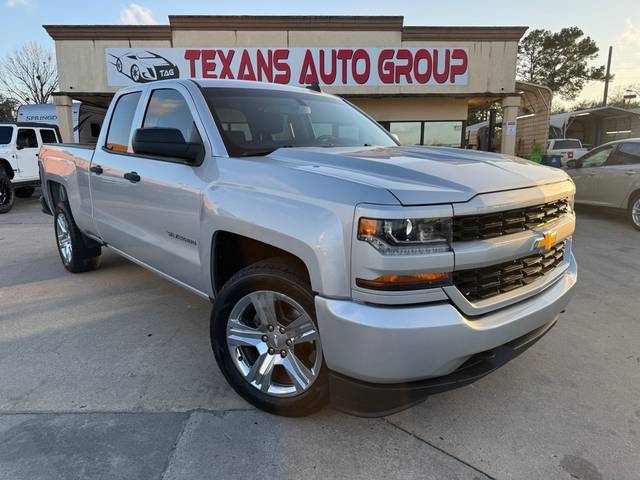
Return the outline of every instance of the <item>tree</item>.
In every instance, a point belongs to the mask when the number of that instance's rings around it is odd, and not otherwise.
[[[518,77],[522,80],[547,86],[555,93],[568,100],[574,100],[581,91],[587,81],[598,80],[605,80],[605,66],[589,67],[588,63],[596,58],[599,50],[595,42],[589,37],[584,37],[583,31],[577,27],[567,27],[556,33],[546,30],[539,29],[533,30],[522,40],[518,48]]]
[[[0,87],[8,95],[21,102],[28,103],[47,103],[58,85],[58,77],[55,63],[49,50],[34,42],[29,42],[12,54],[8,55],[0,64]]]
[[[7,122],[14,122],[15,118],[16,109],[18,105],[18,102],[11,98],[6,97],[0,94],[0,123]]]

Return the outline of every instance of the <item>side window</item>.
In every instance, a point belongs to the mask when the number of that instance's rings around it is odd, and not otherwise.
[[[606,165],[640,165],[640,143],[621,143],[619,146],[615,154],[609,158]]]
[[[117,100],[110,122],[105,145],[106,148],[115,152],[130,152],[129,147],[129,141],[131,134],[132,125],[135,113],[141,95],[140,91],[123,95]]]
[[[58,141],[54,130],[46,129],[41,129],[40,132],[41,139],[43,144],[47,144],[58,143]]]
[[[584,168],[599,167],[605,164],[605,163],[611,154],[613,150],[613,146],[608,146],[593,152],[587,155],[582,158],[582,167]]]
[[[35,129],[19,129],[16,142],[16,146],[19,148],[38,148],[38,142],[36,136]]]
[[[143,123],[143,128],[151,128],[156,127],[180,129],[186,142],[202,143],[188,105],[183,97],[178,91],[171,89],[159,89],[153,91],[145,115]]]

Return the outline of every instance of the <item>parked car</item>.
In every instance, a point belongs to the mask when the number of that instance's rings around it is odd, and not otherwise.
[[[0,124],[0,214],[9,212],[14,204],[15,197],[24,198],[30,197],[39,183],[38,154],[39,150],[42,145],[60,142],[60,134],[56,126],[33,123],[24,123],[8,124]]]
[[[569,160],[578,159],[587,153],[588,149],[584,148],[580,140],[576,139],[550,139],[547,143],[547,155],[553,156],[554,155],[562,155],[562,165],[564,168]]]
[[[518,355],[548,331],[569,302],[578,275],[572,250],[574,185],[565,172],[504,155],[441,147],[400,146],[386,130],[343,98],[295,87],[229,80],[175,80],[128,87],[115,93],[96,148],[48,144],[41,152],[46,203],[53,214],[58,251],[65,269],[77,273],[97,268],[102,249],[106,247],[213,302],[210,334],[214,355],[226,379],[241,396],[263,410],[285,415],[304,415],[320,408],[331,400],[345,410],[363,414],[386,414],[433,393],[469,384]]]
[[[618,209],[626,212],[631,223],[636,229],[640,230],[640,139],[627,139],[608,143],[593,150],[580,159],[569,162],[567,171],[574,181],[576,186],[575,203]]]

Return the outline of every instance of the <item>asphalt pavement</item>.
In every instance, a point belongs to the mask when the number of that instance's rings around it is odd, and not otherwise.
[[[579,209],[574,248],[580,268],[576,295],[556,327],[531,349],[501,369],[469,387],[430,397],[422,404],[386,418],[360,419],[329,408],[318,414],[300,419],[279,418],[257,410],[239,398],[225,382],[211,354],[208,332],[210,304],[106,250],[99,271],[73,276],[64,269],[56,251],[51,217],[40,213],[37,198],[17,200],[13,211],[0,217],[0,480],[82,479],[195,479],[312,478],[531,479],[640,479],[640,235],[622,217]]]

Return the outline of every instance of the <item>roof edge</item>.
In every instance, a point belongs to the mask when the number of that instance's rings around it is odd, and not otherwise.
[[[263,16],[257,15],[169,15],[169,22],[172,30],[252,30],[256,31],[275,30],[380,30],[402,30],[404,16],[295,16],[267,15]]]
[[[139,39],[172,40],[171,26],[167,25],[43,25],[43,27],[52,39],[57,40],[97,40],[128,39]]]
[[[525,26],[418,26],[405,26],[402,30],[402,41],[423,41],[427,40],[434,41],[442,40],[471,41],[519,41],[522,37],[529,27]]]

